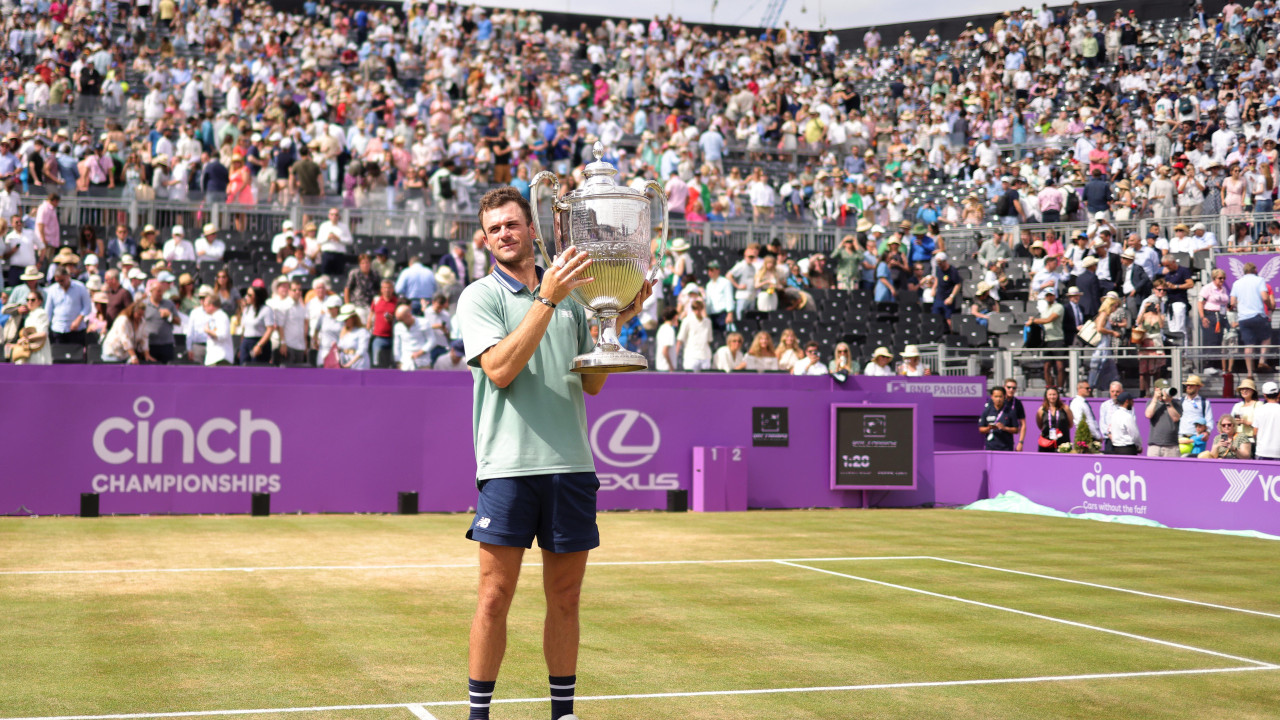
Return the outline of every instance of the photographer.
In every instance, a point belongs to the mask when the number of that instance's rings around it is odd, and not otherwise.
[[[998,451],[1014,451],[1014,433],[1019,432],[1019,420],[1014,406],[1007,402],[1005,388],[996,385],[990,389],[990,398],[980,417],[979,431],[985,436],[985,446],[987,450]]]
[[[1182,408],[1181,401],[1175,398],[1176,389],[1171,388],[1168,380],[1162,378],[1155,382],[1151,397],[1145,409],[1145,415],[1148,419],[1151,427],[1149,435],[1147,455],[1151,457],[1169,457],[1176,458],[1181,456],[1178,440],[1178,430]]]

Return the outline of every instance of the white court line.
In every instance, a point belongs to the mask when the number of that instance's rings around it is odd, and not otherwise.
[[[265,566],[185,568],[112,568],[77,570],[14,570],[0,571],[0,576],[51,575],[140,574],[247,572],[308,571],[390,571],[436,569],[475,569],[479,565],[475,563],[440,564],[346,565]],[[709,560],[621,561],[590,562],[589,567],[628,566],[695,565],[774,563],[783,561],[806,562],[920,560],[934,559],[928,556],[864,556],[860,557],[714,559]],[[525,563],[525,567],[542,567],[540,562]]]
[[[1280,669],[1280,666],[1265,662],[1159,639],[1087,624],[959,597],[934,592],[911,587],[794,563],[790,561],[779,561],[780,564],[872,584],[1001,611],[1007,612],[1075,627],[1097,631],[1183,650],[1191,651],[1255,665],[1268,669]]]
[[[931,681],[832,686],[626,694],[576,697],[575,702],[612,701],[641,699],[673,699],[678,698],[860,691],[944,687],[1019,684],[1215,674],[1263,671],[1280,669],[1276,666],[1258,667],[1239,667],[1107,673],[943,681]],[[404,708],[451,707],[470,705],[468,700],[412,703],[396,703],[278,708],[164,712],[93,715],[39,716],[20,718],[0,718],[0,720],[138,720],[150,718],[227,716],[284,713],[329,712]],[[494,699],[493,704],[549,703],[549,698]]]
[[[438,720],[435,716],[428,711],[426,709],[422,704],[410,704],[406,706],[407,710],[421,720]]]
[[[1034,573],[939,557],[930,558],[942,562],[1049,580],[1126,593],[1140,596],[1188,604],[1222,610],[1226,610],[1272,618],[1280,619],[1280,614],[1266,612],[1158,594],[1066,578]]]

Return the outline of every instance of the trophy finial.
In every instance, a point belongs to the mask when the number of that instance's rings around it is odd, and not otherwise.
[[[603,145],[600,141],[596,141],[593,146],[592,150],[594,157],[597,162],[601,161],[604,151]]]

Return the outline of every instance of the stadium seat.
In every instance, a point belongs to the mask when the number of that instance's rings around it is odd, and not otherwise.
[[[993,334],[1003,334],[1009,332],[1014,322],[1013,314],[1008,312],[992,313],[988,319],[987,332]]]
[[[51,344],[50,348],[52,356],[52,360],[54,364],[82,364],[86,362],[86,345],[74,344]]]

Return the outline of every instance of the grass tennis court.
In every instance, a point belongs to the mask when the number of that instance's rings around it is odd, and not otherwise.
[[[594,553],[585,588],[577,712],[585,720],[804,718],[1276,718],[1280,671],[1280,577],[1272,541],[1048,518],[945,510],[602,514],[603,547]],[[474,545],[462,538],[468,515],[4,519],[0,528],[0,718],[167,714],[295,720],[465,718],[466,638],[475,595]],[[529,555],[510,621],[511,639],[497,694],[494,719],[546,719],[550,714],[540,646],[542,604],[536,554]]]

